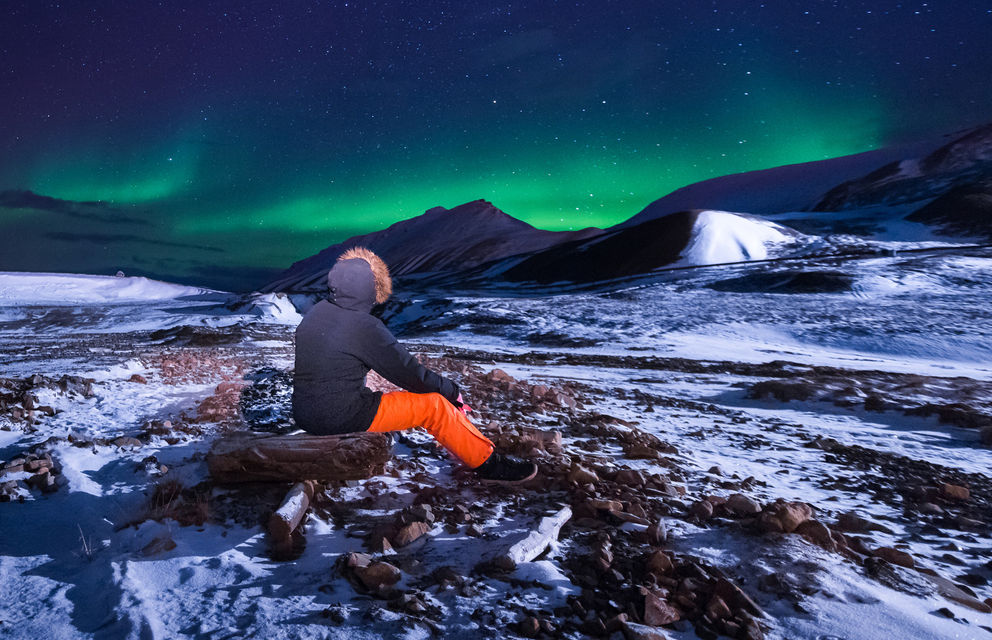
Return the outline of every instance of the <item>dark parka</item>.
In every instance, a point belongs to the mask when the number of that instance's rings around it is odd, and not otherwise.
[[[382,393],[365,388],[365,378],[370,369],[405,390],[420,393],[437,392],[458,407],[459,389],[454,383],[425,368],[400,344],[379,319],[369,314],[376,300],[376,283],[372,268],[366,260],[354,258],[338,261],[329,273],[330,299],[319,301],[305,316],[296,331],[296,355],[293,400],[293,413],[297,426],[311,433],[323,435],[367,430],[375,417]]]

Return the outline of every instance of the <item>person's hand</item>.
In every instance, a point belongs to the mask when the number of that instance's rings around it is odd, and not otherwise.
[[[472,411],[472,408],[465,403],[464,404],[463,398],[460,393],[456,401],[461,404],[458,410],[467,416],[467,413]]]

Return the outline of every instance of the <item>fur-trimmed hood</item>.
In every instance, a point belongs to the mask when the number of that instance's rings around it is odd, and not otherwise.
[[[368,312],[376,304],[383,304],[392,293],[392,284],[388,269],[384,261],[371,251],[362,247],[355,247],[344,252],[338,259],[328,274],[328,283],[334,303],[341,307]]]

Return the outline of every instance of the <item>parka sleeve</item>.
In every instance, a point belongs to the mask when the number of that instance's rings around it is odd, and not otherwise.
[[[438,392],[456,407],[461,406],[457,399],[460,392],[456,384],[423,366],[402,346],[385,326],[377,318],[369,326],[363,357],[366,365],[390,382],[408,391],[419,393]]]

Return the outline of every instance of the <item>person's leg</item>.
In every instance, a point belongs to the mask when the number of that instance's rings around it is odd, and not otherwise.
[[[375,417],[368,431],[379,432],[402,430],[420,426],[424,428],[443,446],[470,469],[478,467],[488,460],[494,449],[493,443],[474,426],[465,415],[438,393],[419,394],[410,392],[398,391],[383,394]]]

